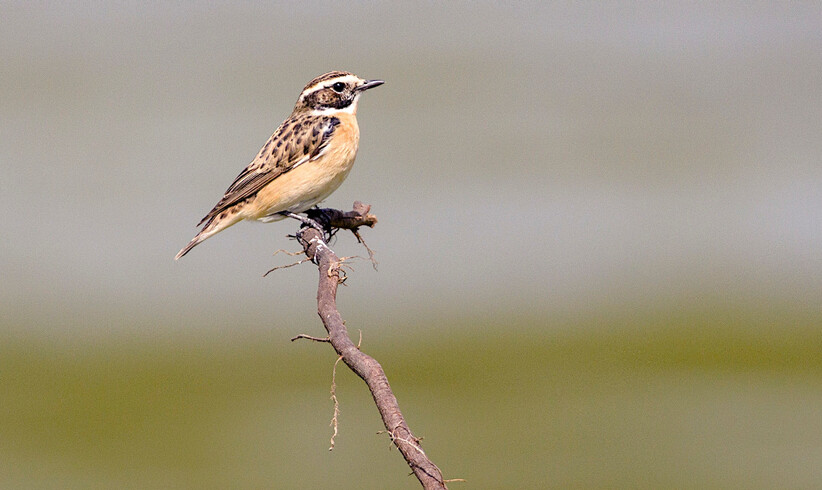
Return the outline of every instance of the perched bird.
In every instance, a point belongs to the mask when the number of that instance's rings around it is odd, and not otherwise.
[[[175,260],[183,256],[204,240],[242,220],[276,221],[289,217],[310,221],[297,215],[322,201],[338,188],[350,172],[358,150],[359,130],[356,115],[359,97],[365,91],[383,84],[383,80],[364,80],[348,72],[332,71],[310,81],[302,91],[292,113],[276,130],[249,165],[239,174],[220,200],[198,225],[203,225],[201,231],[176,255]]]

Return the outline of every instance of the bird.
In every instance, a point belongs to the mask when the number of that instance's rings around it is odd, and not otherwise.
[[[325,199],[341,185],[352,168],[359,146],[359,128],[356,117],[359,98],[366,91],[383,84],[384,80],[366,80],[346,71],[332,71],[312,79],[303,89],[290,116],[282,122],[251,162],[235,179],[218,202],[199,223],[201,230],[174,258],[178,260],[203,241],[243,220],[277,221],[290,217],[316,227],[316,222],[298,214],[308,210]]]

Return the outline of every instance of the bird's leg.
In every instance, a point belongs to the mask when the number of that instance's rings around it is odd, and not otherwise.
[[[328,241],[330,238],[331,234],[328,226],[324,226],[317,221],[317,220],[294,213],[287,211],[283,211],[278,213],[279,214],[291,218],[298,220],[305,226],[311,227],[322,233],[325,240]]]
[[[324,231],[324,228],[316,221],[310,218],[294,213],[287,211],[283,211],[278,213],[283,216],[298,220],[303,223],[303,225],[312,227],[320,231]]]

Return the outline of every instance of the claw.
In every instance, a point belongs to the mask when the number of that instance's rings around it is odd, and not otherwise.
[[[314,219],[287,211],[278,213],[284,216],[300,221],[303,225],[303,227],[310,227],[315,229],[321,233],[326,242],[330,240],[332,233],[328,225],[324,226]],[[318,218],[322,218],[322,215],[318,213],[312,213]]]

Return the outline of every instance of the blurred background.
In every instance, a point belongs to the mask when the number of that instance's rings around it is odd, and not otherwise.
[[[327,452],[332,410],[329,391],[334,354],[328,345],[288,342],[296,333],[324,334],[315,309],[316,268],[308,264],[262,276],[267,269],[292,262],[275,249],[299,250],[287,237],[296,223],[243,223],[209,240],[175,264],[171,257],[196,233],[196,224],[289,112],[306,81],[333,68],[387,81],[360,101],[360,155],[348,181],[324,204],[348,210],[355,199],[370,203],[381,222],[362,233],[380,261],[376,272],[366,260],[356,261],[337,299],[349,329],[383,365],[410,425],[447,478],[466,478],[450,488],[806,488],[822,486],[822,18],[819,3],[722,2],[716,3],[435,3],[263,2],[182,4],[161,2],[7,2],[0,6],[0,205],[0,488],[415,488],[419,486],[386,436],[364,383],[343,368],[337,374],[341,426],[335,451]],[[333,248],[341,255],[366,255],[350,234],[339,233]]]

